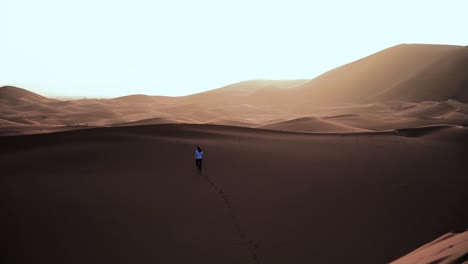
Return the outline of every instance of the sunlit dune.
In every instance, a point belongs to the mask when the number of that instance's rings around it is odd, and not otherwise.
[[[401,45],[390,48],[330,71],[298,87],[296,94],[313,105],[318,104],[332,105],[343,104],[359,104],[373,102],[404,101],[414,102],[431,101],[445,101],[451,99],[464,103],[468,103],[468,78],[465,70],[468,66],[468,47],[458,46],[432,45]]]
[[[468,231],[464,230],[459,230],[461,231],[448,233],[429,243],[422,246],[405,256],[391,263],[392,264],[432,264],[436,263],[441,264],[460,264],[468,262]]]

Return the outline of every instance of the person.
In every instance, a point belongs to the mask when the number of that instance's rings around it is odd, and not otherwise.
[[[198,170],[201,171],[202,169],[202,164],[203,154],[204,154],[202,150],[198,145],[195,151],[195,162]]]

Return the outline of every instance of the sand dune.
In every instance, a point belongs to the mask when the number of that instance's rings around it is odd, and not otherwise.
[[[202,93],[180,97],[133,95],[110,99],[84,99],[59,101],[16,87],[0,87],[0,208],[2,212],[1,239],[8,248],[0,257],[1,263],[369,263],[388,263],[450,230],[466,228],[467,212],[468,102],[467,47],[432,45],[399,45],[330,71],[312,80],[275,81],[271,80],[246,81]],[[451,234],[396,261],[400,263],[459,263],[466,261],[465,234]],[[204,172],[198,175],[193,165],[193,149],[198,144],[205,149]],[[454,246],[445,250],[447,243]]]
[[[394,264],[428,264],[432,263],[445,264],[460,264],[468,262],[468,231],[462,229],[461,231],[448,233],[429,243],[419,248],[405,256],[391,263]]]
[[[81,123],[85,123],[95,126],[105,126],[151,119],[163,118],[170,122],[200,123],[229,124],[232,120],[236,125],[250,127],[264,127],[270,129],[278,129],[288,131],[333,132],[345,131],[354,132],[365,130],[383,130],[416,126],[443,124],[463,125],[468,123],[467,106],[462,103],[451,100],[442,102],[428,101],[418,103],[406,102],[395,102],[359,105],[348,105],[317,108],[316,112],[296,112],[271,106],[243,104],[223,107],[216,105],[210,106],[195,104],[184,104],[177,102],[161,104],[157,102],[149,104],[143,103],[134,104],[129,102],[121,102],[105,100],[88,100],[65,101],[64,102],[38,103],[27,105],[11,106],[0,110],[1,118],[5,122],[16,123],[22,125],[55,125],[69,126]],[[309,121],[299,119],[305,116],[311,117]],[[297,119],[295,122],[287,120]]]
[[[324,119],[309,117],[304,117],[282,122],[275,122],[275,123],[262,126],[259,128],[267,129],[284,131],[307,132],[329,132],[333,133],[352,132],[364,132],[369,130],[357,128],[336,123]]]
[[[451,99],[468,104],[468,78],[465,71],[468,66],[468,47],[437,45],[416,45],[399,45],[382,51],[362,59],[332,70],[298,87],[295,96],[300,96],[311,104],[335,105],[340,104],[359,104],[373,102],[402,101],[418,102],[427,101],[444,101]]]
[[[124,103],[129,104],[153,104],[163,100],[170,99],[170,97],[160,96],[151,96],[139,94],[138,95],[134,95],[124,96],[112,99],[111,98],[112,101]]]
[[[418,137],[436,132],[447,129],[459,128],[463,128],[463,126],[449,125],[434,125],[432,126],[426,126],[407,128],[395,129],[395,131],[398,135],[402,135],[408,137]]]
[[[132,95],[111,99],[84,99],[68,101],[56,101],[19,88],[9,86],[0,88],[0,117],[3,121],[2,127],[16,123],[20,125],[67,126],[82,123],[98,126],[118,125],[143,120],[157,120],[161,118],[171,122],[224,124],[292,131],[327,132],[358,132],[364,130],[383,130],[444,124],[463,125],[468,123],[468,80],[465,73],[468,52],[467,47],[438,45],[398,45],[335,69],[311,80],[254,80],[237,83],[202,93],[179,97]],[[308,121],[297,119],[305,116],[312,118]]]
[[[445,52],[441,52],[440,57],[436,60],[426,66],[423,71],[417,72],[412,78],[400,83],[392,89],[377,97],[376,100],[388,100],[392,98],[399,98],[399,100],[413,101],[418,102],[430,100],[442,101],[451,99],[468,104],[468,89],[466,89],[468,82],[468,77],[465,69],[468,69],[468,47],[453,46],[450,51]]]
[[[211,120],[205,124],[223,125],[228,126],[246,127],[253,128],[258,127],[258,124],[253,123],[245,122],[245,120],[241,121],[229,119],[218,118]]]
[[[412,107],[399,112],[398,114],[402,116],[423,117],[429,118],[430,117],[437,117],[451,113],[455,111],[457,108],[448,102],[442,102],[427,101],[414,105]]]
[[[191,103],[200,105],[211,106],[226,106],[243,104],[247,104],[259,106],[276,104],[282,101],[281,95],[287,94],[288,90],[293,87],[295,87],[306,82],[306,80],[253,80],[233,84],[228,86],[192,95],[186,96],[181,98],[181,101],[185,104]]]
[[[468,129],[455,127],[437,130],[411,137],[387,133],[345,133],[328,135],[284,132],[223,126],[172,124],[91,129],[39,135],[0,137],[0,161],[2,168],[0,191],[0,208],[4,213],[0,232],[8,253],[2,256],[4,263],[89,263],[90,259],[105,263],[303,263],[388,263],[449,230],[464,228],[468,220],[466,208],[466,165]],[[202,145],[206,154],[203,175],[196,173],[193,162],[194,145]]]
[[[51,99],[29,91],[17,87],[11,86],[2,86],[0,89],[0,106],[3,107],[13,106],[20,105],[25,105],[37,103],[52,102],[57,100]]]
[[[124,123],[118,123],[114,126],[133,126],[148,125],[163,124],[167,124],[176,123],[175,121],[170,119],[164,118],[150,118],[148,119],[144,119],[136,121]]]

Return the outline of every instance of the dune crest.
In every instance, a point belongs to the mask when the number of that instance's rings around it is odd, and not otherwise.
[[[301,132],[325,132],[334,133],[357,132],[366,132],[370,130],[357,128],[337,123],[323,119],[318,118],[314,117],[303,117],[301,118],[294,119],[281,122],[276,122],[272,124],[268,124],[260,127],[260,128],[267,129],[284,131]]]
[[[2,86],[0,89],[0,107],[5,108],[3,107],[8,107],[22,105],[27,105],[39,103],[55,102],[57,100],[49,98],[43,96],[27,90],[20,88],[12,86]]]
[[[382,51],[330,71],[298,87],[296,93],[313,104],[335,105],[340,104],[359,104],[373,102],[404,101],[414,102],[431,101],[444,101],[451,99],[464,103],[468,103],[468,78],[465,71],[468,66],[468,47],[441,45],[399,45]]]

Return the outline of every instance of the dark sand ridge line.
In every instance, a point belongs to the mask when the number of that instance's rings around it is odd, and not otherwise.
[[[99,126],[87,125],[84,123],[80,124],[66,126],[48,125],[29,125],[27,129],[24,129],[23,125],[6,125],[2,127],[2,130],[0,130],[0,137],[13,136],[29,135],[40,134],[45,134],[58,133],[67,131],[71,131],[87,129],[103,128],[107,126]]]
[[[449,125],[462,125],[468,122],[468,116],[459,114],[449,115],[445,118],[419,117],[403,117],[388,115],[368,114],[363,114],[361,115],[348,115],[339,117],[325,118],[323,119],[335,122],[339,124],[365,129],[373,131],[378,131],[404,128],[446,124]]]
[[[211,124],[192,124],[181,123],[177,124],[171,124],[141,125],[128,127],[131,129],[135,128],[136,129],[142,128],[146,126],[167,126],[168,128],[172,126],[186,127],[195,131],[204,129],[205,127],[218,128],[222,131],[227,130],[232,130],[246,135],[247,136],[251,133],[263,133],[265,132],[273,134],[295,135],[326,136],[343,136],[376,135],[392,135],[410,137],[417,137],[427,135],[433,132],[437,132],[441,130],[453,128],[462,128],[468,126],[468,125],[461,125],[443,124],[423,126],[402,128],[400,129],[391,129],[376,131],[367,131],[345,132],[314,132],[290,131],[271,129],[260,127],[248,127],[227,125]]]
[[[368,132],[369,130],[344,125],[334,122],[315,117],[310,117],[302,117],[280,122],[259,126],[259,128],[286,131],[311,132],[339,132],[337,133],[346,132]]]
[[[32,130],[36,131],[40,129],[41,133],[54,133],[69,132],[74,130],[86,129],[88,130],[124,127],[128,127],[130,129],[137,129],[145,127],[152,127],[177,126],[197,129],[199,126],[202,130],[204,126],[230,129],[247,132],[256,132],[260,133],[265,132],[277,134],[316,135],[314,136],[347,136],[370,135],[393,135],[409,137],[416,137],[421,136],[449,128],[459,128],[468,126],[468,124],[461,125],[445,124],[429,125],[425,126],[409,127],[394,129],[389,129],[373,131],[371,130],[337,132],[310,132],[304,131],[282,130],[273,129],[262,127],[244,126],[240,126],[225,124],[216,124],[210,123],[200,124],[180,122],[165,122],[166,120],[162,118],[154,118],[156,119],[142,120],[143,125],[138,121],[127,123],[108,125],[101,125],[97,126],[93,125],[86,125],[82,124],[65,126],[43,126],[41,125],[28,127]],[[34,134],[23,131],[23,133],[10,133],[7,128],[3,133],[0,133],[0,136],[17,136]],[[17,126],[9,126],[11,130],[22,129],[24,125],[19,125]],[[152,123],[151,121],[156,121],[156,123]],[[47,131],[49,127],[51,131]],[[144,122],[149,120],[149,123]]]
[[[156,118],[151,118],[134,121],[121,123],[113,124],[109,126],[131,126],[146,125],[150,125],[165,124],[178,123],[177,120],[172,120],[167,118],[161,117],[154,117]]]
[[[391,130],[394,131],[398,135],[409,137],[417,137],[426,135],[435,132],[445,129],[452,128],[462,128],[465,126],[456,125],[445,124],[441,125],[436,125],[424,126],[412,128],[404,128]]]

